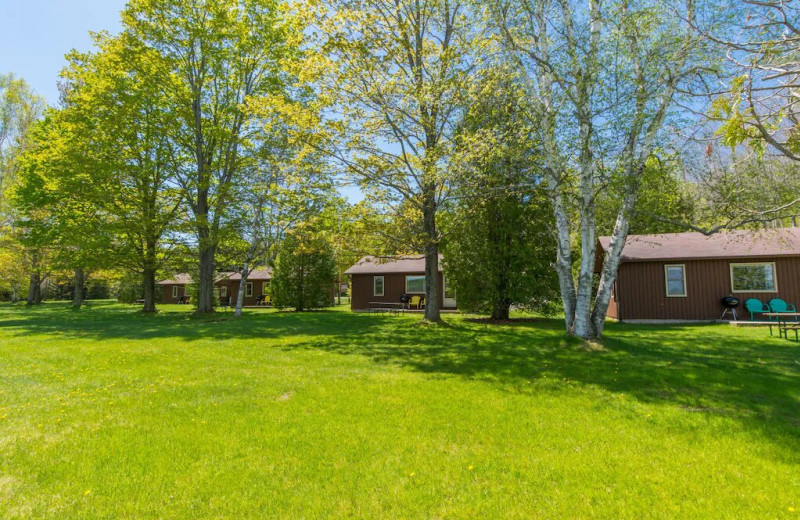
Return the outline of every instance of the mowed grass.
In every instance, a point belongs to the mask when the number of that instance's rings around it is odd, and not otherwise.
[[[36,308],[0,305],[0,519],[309,519],[332,518],[395,519],[670,518],[800,518],[800,346],[769,336],[765,329],[737,329],[727,326],[609,326],[603,348],[565,339],[559,319],[497,326],[448,315],[446,327],[419,326],[417,316],[391,317],[349,313],[345,309],[303,314],[252,309],[239,321],[224,313],[205,319],[192,317],[185,306],[165,306],[158,316],[143,316],[130,306],[96,302],[78,312],[56,303]]]

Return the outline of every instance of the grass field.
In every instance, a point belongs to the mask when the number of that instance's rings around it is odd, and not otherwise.
[[[379,317],[338,310],[301,314],[254,310],[238,321],[223,313],[208,319],[196,319],[182,306],[166,306],[158,316],[143,316],[130,306],[94,302],[79,312],[55,303],[36,308],[0,305],[0,519],[354,519],[707,518],[744,519],[800,518],[800,345],[770,337],[765,329],[736,329],[726,326],[609,326],[603,349],[565,339],[558,319],[496,326],[447,315],[445,327],[419,326],[417,317]]]

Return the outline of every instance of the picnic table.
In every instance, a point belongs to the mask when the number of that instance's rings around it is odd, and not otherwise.
[[[775,320],[774,324],[778,327],[779,337],[784,337],[788,340],[788,333],[790,330],[795,332],[796,341],[800,341],[800,312],[766,312],[761,315],[768,317],[771,321],[773,317]],[[773,334],[773,322],[770,321],[769,326],[771,337]]]
[[[387,302],[369,302],[369,312],[378,314],[379,313],[384,313],[393,314],[397,315],[405,311],[405,306],[403,303]]]

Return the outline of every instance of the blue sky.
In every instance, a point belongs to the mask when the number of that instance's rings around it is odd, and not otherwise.
[[[10,72],[27,80],[29,84],[51,104],[56,103],[58,99],[57,81],[59,72],[66,63],[64,56],[70,49],[87,50],[91,48],[90,31],[107,30],[113,32],[119,31],[119,12],[124,8],[125,0],[0,0],[0,18],[2,25],[0,32],[0,73]]]
[[[60,70],[66,65],[65,54],[74,49],[85,51],[91,49],[92,43],[88,32],[106,30],[114,33],[120,30],[119,14],[126,4],[126,0],[0,0],[0,18],[2,25],[0,32],[0,73],[11,72],[24,79],[52,105],[58,102],[57,82]],[[342,186],[339,191],[355,203],[364,197],[356,187]]]

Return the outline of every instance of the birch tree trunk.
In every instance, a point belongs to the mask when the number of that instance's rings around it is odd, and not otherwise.
[[[237,300],[236,300],[234,316],[237,317],[241,317],[243,313],[243,303],[245,295],[245,290],[247,282],[250,272],[250,266],[249,261],[245,261],[241,273],[241,279],[240,284],[237,291]]]
[[[618,215],[612,235],[609,250],[605,256],[591,318],[594,333],[596,337],[602,337],[609,303],[614,283],[616,281],[624,247],[630,226],[628,216],[632,210],[636,200],[635,193],[630,193],[624,200],[622,209]]]

